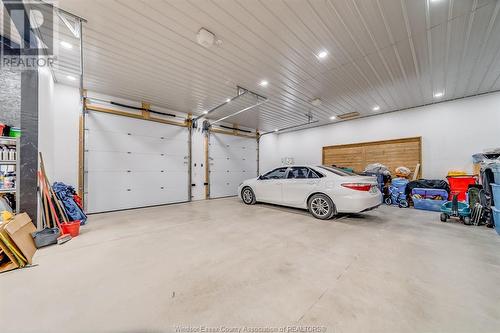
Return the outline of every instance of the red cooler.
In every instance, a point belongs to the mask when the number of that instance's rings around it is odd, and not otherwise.
[[[466,194],[468,190],[469,185],[476,184],[476,177],[472,176],[448,176],[447,179],[450,186],[450,191],[449,200],[452,200],[454,195],[458,193],[458,201],[466,201]]]

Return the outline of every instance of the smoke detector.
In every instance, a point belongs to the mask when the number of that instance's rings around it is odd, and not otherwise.
[[[201,28],[198,32],[196,38],[197,36],[197,43],[201,45],[206,48],[209,48],[214,45],[214,43],[219,42],[217,41],[216,40],[216,35],[209,31],[204,28]]]
[[[316,107],[317,107],[321,106],[322,102],[319,98],[317,98],[313,100],[312,99],[311,104]]]

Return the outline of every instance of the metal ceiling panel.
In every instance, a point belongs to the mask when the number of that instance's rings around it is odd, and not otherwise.
[[[60,0],[60,7],[88,20],[84,28],[85,74],[85,88],[119,97],[147,101],[162,107],[200,115],[232,96],[238,84],[267,97],[269,101],[250,114],[237,118],[241,126],[258,127],[263,131],[295,125],[304,122],[304,114],[311,113],[320,124],[331,122],[331,116],[352,112],[365,116],[496,90],[500,84],[500,24],[498,18],[499,1],[493,0],[276,0],[187,0],[183,1],[123,0],[109,1],[87,0]],[[206,49],[196,43],[196,34],[201,27],[211,30],[223,44]],[[69,58],[60,60],[60,66],[73,70]],[[319,97],[323,103],[319,106],[312,106],[310,101]],[[321,60],[316,56],[323,49],[329,53]],[[265,79],[270,83],[267,87],[260,87],[259,82]],[[433,95],[437,92],[444,92],[444,96],[437,100]]]

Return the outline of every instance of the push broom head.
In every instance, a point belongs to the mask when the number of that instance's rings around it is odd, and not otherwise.
[[[57,244],[60,245],[65,243],[72,239],[71,235],[69,234],[63,234],[57,238]]]

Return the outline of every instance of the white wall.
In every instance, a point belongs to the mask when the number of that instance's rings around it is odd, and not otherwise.
[[[427,178],[444,178],[449,169],[460,169],[471,172],[472,164],[471,155],[484,149],[500,146],[500,92],[486,95],[397,112],[289,133],[267,135],[261,138],[260,149],[260,173],[280,165],[282,157],[293,157],[296,163],[321,164],[322,146],[341,144],[421,136],[423,141],[423,176]],[[49,176],[54,181],[62,181],[76,187],[78,179],[78,118],[81,112],[81,108],[78,89],[60,84],[53,84],[53,94],[50,98],[50,89],[44,92],[48,96],[46,101],[41,95],[40,110],[40,150],[44,152]],[[193,163],[197,163],[197,169],[204,160],[203,145],[203,136],[196,132],[193,136]],[[193,175],[193,179],[200,191],[193,188],[194,200],[203,198],[202,184],[204,180],[204,173],[200,170]],[[134,102],[92,93],[88,95],[134,105]]]
[[[51,182],[60,181],[76,187],[78,178],[78,151],[79,129],[79,115],[81,112],[81,106],[79,89],[72,87],[55,83],[53,82],[51,74],[48,69],[44,68],[39,70],[39,150],[43,155],[47,176]]]
[[[44,66],[38,69],[38,93],[39,91],[38,108],[39,115],[38,148],[39,152],[42,152],[48,177],[53,174],[53,151],[52,147],[54,143],[54,111],[53,106],[54,84],[50,70]]]
[[[59,181],[77,188],[78,178],[78,164],[79,142],[79,117],[82,111],[82,107],[79,89],[65,85],[59,84],[54,84],[54,112],[55,116],[53,125],[54,135],[55,136],[53,148],[54,154],[53,181]]]
[[[453,101],[440,103],[418,108],[355,120],[309,129],[287,133],[266,135],[261,140],[261,173],[274,167],[281,165],[281,157],[293,157],[296,164],[321,164],[323,146],[421,136],[423,149],[422,155],[422,174],[424,178],[444,178],[450,169],[472,172],[472,154],[482,152],[485,148],[500,147],[500,92]]]

